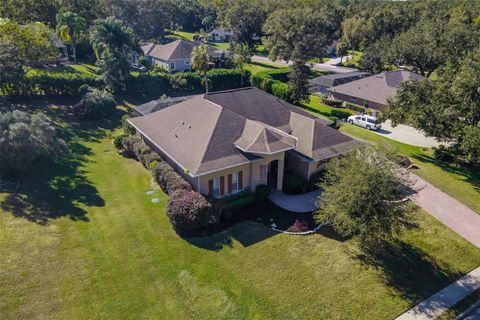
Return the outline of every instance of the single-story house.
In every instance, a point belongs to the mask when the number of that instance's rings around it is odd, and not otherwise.
[[[395,95],[401,83],[410,80],[422,80],[426,79],[422,76],[412,72],[404,70],[385,72],[375,75],[370,76],[344,84],[332,87],[327,89],[334,98],[344,101],[367,107],[380,111],[385,109],[387,104],[387,99],[391,96]]]
[[[370,74],[366,72],[356,71],[352,72],[337,74],[329,74],[317,77],[309,80],[309,89],[311,93],[316,93],[327,94],[331,93],[326,89],[336,86],[357,80],[369,76]]]
[[[278,190],[282,190],[284,171],[293,172],[307,180],[313,173],[324,169],[328,160],[351,150],[355,144],[353,139],[328,126],[330,122],[316,117],[284,101],[257,88],[249,87],[200,95],[144,116],[129,119],[130,123],[141,135],[145,143],[153,149],[192,185],[194,189],[205,195],[220,197],[247,190],[254,191],[257,185],[266,184]]]
[[[157,100],[153,100],[143,104],[134,106],[133,110],[135,115],[140,116],[146,115],[151,113],[165,108],[170,106],[184,101],[194,97],[192,94],[187,96],[171,97],[161,97]]]
[[[177,40],[163,45],[151,43],[147,43],[141,46],[142,51],[146,58],[153,64],[161,66],[170,72],[185,71],[191,71],[192,68],[191,63],[191,55],[194,48],[203,44],[199,42],[192,42],[181,40]],[[208,52],[213,62],[221,60],[229,53],[225,50],[219,50],[209,47]]]
[[[207,33],[206,37],[207,41],[214,42],[229,42],[232,36],[232,32],[231,32],[219,27],[212,30],[211,32]]]

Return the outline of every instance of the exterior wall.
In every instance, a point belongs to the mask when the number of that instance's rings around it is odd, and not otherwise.
[[[147,139],[143,138],[144,143],[154,150],[155,152],[159,154],[162,159],[166,162],[180,175],[187,181],[191,184],[194,189],[197,189],[199,184],[199,177],[192,177],[185,172],[182,167],[181,167],[173,161],[170,157],[163,153],[163,152]]]
[[[309,163],[309,175],[310,173],[309,179],[311,175],[321,171],[324,171],[326,168],[326,161],[322,161],[324,160],[320,161],[317,161]]]
[[[241,191],[251,191],[251,186],[250,182],[251,176],[251,163],[246,164],[230,168],[220,171],[212,173],[198,177],[199,181],[199,189],[197,191],[204,195],[209,195],[209,180],[219,177],[223,176],[225,179],[225,192],[224,196],[228,196],[228,192],[226,184],[227,184],[227,179],[228,175],[237,172],[242,171],[242,179],[243,187]],[[194,186],[196,190],[198,187]]]
[[[168,71],[170,72],[181,71],[191,71],[192,68],[190,59],[183,59],[179,60],[165,61],[153,58],[151,58],[153,63],[162,67]],[[170,66],[171,62],[175,64],[174,69],[171,69]]]
[[[347,95],[336,92],[331,92],[332,96],[336,99],[338,99],[344,101],[362,106],[367,106],[372,109],[377,110],[383,110],[387,107],[385,105],[375,102]]]
[[[254,191],[256,187],[261,184],[267,184],[267,178],[268,176],[267,167],[270,162],[277,160],[279,161],[278,166],[277,186],[277,190],[281,190],[281,185],[279,189],[279,184],[283,184],[283,170],[280,169],[283,168],[285,153],[286,152],[282,152],[277,154],[264,156],[261,160],[253,162],[251,172],[251,190]]]
[[[297,175],[304,178],[304,179],[308,179],[309,177],[309,170],[310,162],[304,160],[300,157],[291,152],[287,152],[285,156],[287,162],[287,166],[286,170],[291,171]]]

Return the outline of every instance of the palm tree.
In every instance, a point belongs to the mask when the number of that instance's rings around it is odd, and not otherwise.
[[[244,83],[245,70],[244,69],[245,64],[250,63],[252,54],[250,49],[246,43],[239,43],[234,46],[234,53],[233,60],[235,65],[236,65],[240,72],[241,76],[241,81],[240,86],[243,87]]]
[[[208,49],[206,45],[201,45],[199,46],[194,48],[191,56],[193,69],[197,71],[200,74],[204,76],[204,81],[206,93],[210,92],[209,91],[208,82],[208,68],[209,60]]]
[[[120,83],[124,81],[129,73],[128,55],[132,49],[136,47],[133,38],[131,29],[124,26],[122,21],[110,16],[105,19],[97,19],[91,29],[90,36],[91,43],[97,57],[97,63],[100,67],[102,74],[105,79],[109,79],[114,83]]]
[[[57,14],[56,18],[57,24],[57,32],[62,39],[71,43],[72,50],[74,62],[77,62],[76,49],[76,39],[79,35],[82,32],[86,29],[87,25],[86,20],[82,17],[72,12],[68,11],[61,13]]]
[[[90,37],[91,43],[98,58],[106,49],[112,53],[114,52],[128,54],[129,51],[134,45],[131,29],[124,26],[123,22],[113,17],[108,17],[104,19],[97,19],[94,24],[91,30]]]

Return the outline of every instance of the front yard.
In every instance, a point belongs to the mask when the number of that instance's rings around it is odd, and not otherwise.
[[[363,255],[354,240],[343,241],[330,234],[316,234],[305,238],[273,233],[270,229],[254,222],[242,222],[218,234],[206,238],[182,239],[173,232],[165,213],[166,196],[155,186],[148,173],[138,162],[118,156],[110,140],[118,131],[118,116],[108,121],[78,124],[64,115],[56,118],[70,144],[72,154],[54,166],[41,163],[21,185],[16,196],[1,192],[0,228],[0,313],[4,319],[95,319],[165,318],[176,319],[273,319],[325,318],[332,319],[390,319],[480,264],[480,251],[425,213],[418,212],[419,228],[405,233],[383,256]],[[64,107],[50,108],[51,115],[63,113]],[[151,203],[152,196],[160,198],[159,203]],[[154,189],[154,195],[146,195],[146,189]],[[354,130],[346,126],[343,130]]]

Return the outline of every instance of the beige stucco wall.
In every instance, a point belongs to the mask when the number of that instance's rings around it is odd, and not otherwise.
[[[227,175],[240,171],[243,171],[243,190],[254,191],[256,186],[260,184],[267,184],[265,171],[265,180],[261,179],[261,175],[260,168],[275,160],[279,160],[279,164],[278,177],[279,181],[283,181],[283,166],[284,152],[272,155],[262,155],[263,158],[255,161],[251,163],[230,168],[220,171],[201,176],[199,178],[199,191],[201,194],[208,195],[209,189],[208,183],[210,179],[223,176],[225,177],[225,184],[227,184]],[[195,184],[193,188],[198,188]],[[227,192],[226,187],[225,185],[225,192]]]
[[[317,172],[322,171],[326,169],[326,163],[323,161],[317,161],[309,163],[309,174],[311,175]]]

